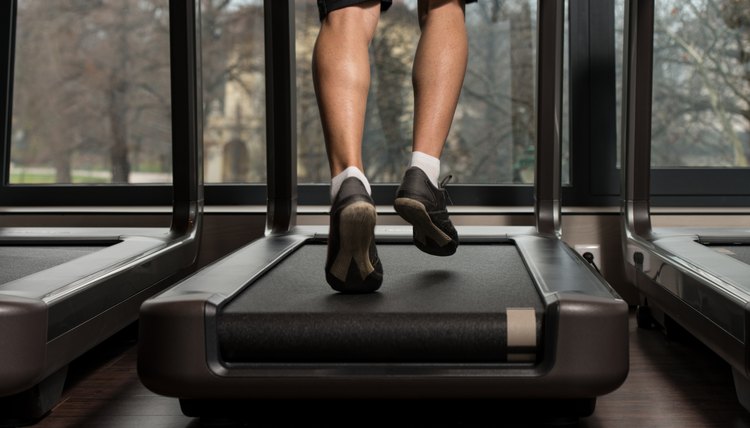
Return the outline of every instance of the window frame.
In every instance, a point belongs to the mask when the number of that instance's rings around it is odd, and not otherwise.
[[[569,30],[568,46],[569,62],[569,154],[570,158],[569,183],[562,188],[563,204],[569,206],[618,206],[620,202],[620,172],[616,165],[617,136],[615,82],[615,0],[569,0],[568,8]],[[8,29],[0,34],[0,82],[6,95],[0,102],[0,136],[3,148],[0,152],[0,206],[147,206],[170,205],[172,197],[171,185],[26,185],[9,183],[9,176],[16,16],[16,0],[0,3],[0,28]],[[750,170],[714,168],[691,168],[687,169],[656,169],[652,171],[652,204],[659,206],[750,206],[750,192],[740,184],[750,182]],[[454,205],[479,206],[533,206],[533,186],[513,184],[450,185]],[[206,205],[265,205],[268,199],[266,184],[212,184],[205,184]],[[297,196],[299,205],[326,205],[330,204],[328,184],[298,184]],[[377,204],[389,206],[392,202],[398,184],[373,184],[373,196]],[[267,45],[273,41],[267,24],[264,31]]]

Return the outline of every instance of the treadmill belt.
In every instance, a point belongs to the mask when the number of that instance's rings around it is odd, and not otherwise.
[[[223,360],[230,362],[483,362],[534,361],[541,338],[543,303],[515,246],[511,244],[462,245],[452,257],[436,257],[423,253],[412,245],[378,244],[378,252],[384,267],[384,281],[379,291],[371,294],[347,295],[337,293],[327,285],[324,274],[326,245],[308,243],[293,253],[228,303],[216,317],[220,350]]]
[[[728,255],[745,263],[750,264],[750,245],[742,245],[720,246],[713,246],[708,246],[718,252]]]
[[[64,263],[102,249],[106,246],[31,246],[13,245],[11,246],[0,246],[0,284],[4,284],[9,282]]]

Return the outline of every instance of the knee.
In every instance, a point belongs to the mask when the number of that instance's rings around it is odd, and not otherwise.
[[[335,10],[329,13],[322,24],[333,30],[345,34],[350,37],[356,34],[360,35],[366,38],[368,42],[372,40],[379,20],[380,10],[380,0],[373,0]]]

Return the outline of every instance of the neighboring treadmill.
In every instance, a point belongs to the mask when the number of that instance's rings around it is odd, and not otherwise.
[[[540,0],[539,7],[537,166],[536,205],[537,227],[458,227],[461,243],[456,254],[445,259],[426,255],[412,245],[411,226],[376,227],[376,239],[385,270],[383,286],[377,294],[339,295],[326,284],[324,273],[327,226],[295,227],[296,180],[293,1],[265,1],[267,69],[269,197],[267,235],[199,272],[141,306],[138,367],[142,382],[156,393],[180,398],[184,414],[216,416],[241,400],[240,411],[251,417],[282,405],[281,417],[313,411],[329,414],[368,404],[354,399],[539,399],[535,412],[544,414],[546,405],[563,399],[559,411],[579,416],[592,413],[596,397],[614,390],[624,381],[628,370],[628,308],[592,268],[559,238],[561,64],[562,56],[563,0]],[[350,399],[346,404],[332,405],[309,399]],[[414,411],[417,402],[402,405]],[[363,418],[378,417],[367,410]]]
[[[732,365],[738,399],[746,409],[750,409],[750,394],[748,340],[750,289],[750,230],[710,228],[652,228],[650,218],[650,172],[654,7],[653,0],[627,0],[626,5],[623,111],[622,186],[623,239],[626,273],[642,295],[637,317],[640,326],[649,326],[655,320],[667,328],[674,320]]]
[[[193,263],[197,255],[202,208],[200,68],[198,62],[199,36],[195,1],[170,1],[170,40],[173,178],[173,203],[171,228],[0,228],[0,379],[0,425],[11,424],[40,417],[50,409],[60,397],[68,363],[135,320],[142,301],[169,285],[167,279]],[[1,27],[13,32],[15,0],[3,5],[10,25]],[[10,126],[10,95],[3,119],[5,127]],[[4,144],[8,145],[10,132],[4,132]]]

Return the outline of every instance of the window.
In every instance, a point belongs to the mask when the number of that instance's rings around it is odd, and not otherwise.
[[[651,165],[657,168],[680,167],[747,167],[750,159],[750,2],[726,0],[662,0],[655,3],[652,135]],[[623,0],[617,1],[618,65],[619,72],[622,58],[622,31],[624,8]]]
[[[454,183],[485,184],[531,184],[534,176],[535,88],[536,1],[516,0],[505,4],[483,2],[467,7],[467,22],[470,34],[470,62],[465,87],[444,156],[445,168],[456,176]],[[207,183],[263,183],[265,179],[265,136],[262,2],[255,0],[237,0],[230,2],[203,2],[203,59],[205,118],[205,175]],[[373,183],[393,184],[398,182],[409,156],[413,107],[411,83],[411,66],[419,35],[416,14],[416,0],[398,1],[382,16],[379,31],[371,47],[373,69],[364,140],[367,173]],[[296,23],[298,182],[304,186],[300,193],[300,203],[327,203],[324,188],[330,179],[318,109],[312,82],[311,61],[312,51],[320,26],[316,2],[294,2]],[[565,149],[563,174],[567,179],[569,156]],[[207,191],[209,201],[213,190],[226,194],[227,187]],[[251,186],[248,192],[258,196],[258,188]],[[567,129],[565,125],[564,140],[567,148]],[[524,201],[530,201],[530,190]]]
[[[476,184],[530,184],[534,182],[536,118],[535,66],[536,60],[536,0],[514,0],[505,2],[482,1],[466,6],[466,21],[469,34],[469,63],[460,100],[442,158],[443,174],[451,173],[454,177],[453,183]],[[388,11],[381,15],[379,27],[370,49],[372,71],[363,143],[363,154],[367,176],[374,183],[398,183],[410,158],[414,107],[411,80],[412,63],[419,38],[416,0],[396,0]],[[328,183],[330,178],[319,115],[313,87],[311,65],[312,51],[320,26],[317,5],[313,2],[296,2],[298,135],[298,170],[300,183]]]
[[[168,0],[135,1],[19,0],[17,8],[13,110],[12,110],[9,184],[35,184],[166,183],[171,181],[171,143]]]
[[[76,0],[18,0],[17,31],[0,35],[3,51],[15,33],[12,130],[2,125],[13,146],[5,152],[4,179],[0,191],[3,202],[18,205],[167,204],[171,197],[167,183],[171,180],[168,0],[103,0],[95,2]],[[470,68],[444,156],[444,173],[452,172],[462,191],[451,194],[457,205],[530,205],[532,201],[535,121],[536,0],[489,1],[482,0],[466,7],[470,46]],[[263,0],[202,0],[202,43],[206,198],[209,204],[262,204],[265,200],[265,86]],[[381,28],[371,50],[374,68],[364,144],[368,173],[376,184],[375,200],[388,204],[408,158],[411,141],[412,101],[410,69],[419,34],[415,0],[396,0],[390,11],[382,15]],[[310,72],[311,48],[319,28],[316,3],[296,0],[298,136],[300,203],[327,204],[328,169]],[[563,182],[570,184],[566,191],[580,189],[573,203],[589,204],[587,183],[599,181],[592,167],[603,163],[586,151],[602,141],[595,136],[572,139],[569,135],[582,135],[581,119],[594,112],[569,108],[568,84],[588,70],[590,35],[578,27],[590,24],[587,14],[570,24],[570,49],[566,47],[563,113]],[[123,74],[115,99],[119,112],[108,108],[105,87],[107,72],[112,79]],[[571,11],[592,9],[613,0],[570,2]],[[11,23],[12,2],[0,2],[0,17]],[[122,52],[138,56],[120,68]],[[123,25],[131,29],[124,38],[117,35]],[[112,130],[122,133],[116,145]],[[52,187],[74,182],[79,186]],[[575,170],[569,168],[572,159],[577,162]],[[87,78],[91,72],[100,80]],[[129,186],[101,186],[115,183]]]
[[[204,175],[206,183],[264,183],[266,179],[265,108],[264,16],[262,1],[240,0],[203,0],[202,5],[202,64],[204,115]]]

